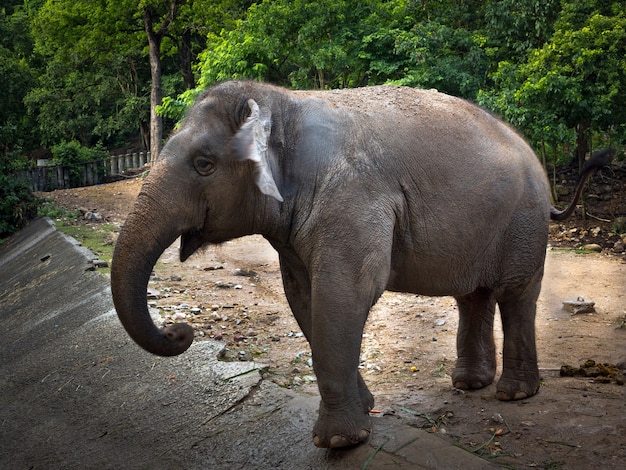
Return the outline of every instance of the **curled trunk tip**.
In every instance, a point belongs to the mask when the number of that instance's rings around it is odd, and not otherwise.
[[[194,331],[191,326],[185,323],[177,323],[168,326],[161,330],[163,335],[163,340],[154,351],[150,350],[150,345],[142,346],[143,347],[150,352],[163,356],[173,356],[181,354],[189,348],[193,341],[194,337]]]

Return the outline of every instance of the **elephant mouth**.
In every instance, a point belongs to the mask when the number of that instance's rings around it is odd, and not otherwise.
[[[181,235],[181,239],[179,253],[179,257],[181,262],[185,261],[202,246],[204,242],[203,231],[202,229],[194,229],[186,232]]]
[[[210,237],[210,229],[208,225],[209,217],[209,210],[207,209],[198,225],[181,233],[181,237],[179,252],[179,257],[181,262],[185,261],[207,242]]]

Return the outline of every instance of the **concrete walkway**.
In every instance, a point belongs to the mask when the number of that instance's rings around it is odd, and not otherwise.
[[[374,431],[369,443],[345,450],[331,451],[314,448],[310,435],[320,398],[285,390],[262,378],[261,365],[249,362],[226,363],[216,360],[223,344],[209,341],[196,342],[188,352],[176,358],[160,358],[144,352],[130,340],[117,319],[111,300],[108,277],[87,269],[94,256],[74,240],[57,231],[49,220],[40,218],[0,248],[0,469],[262,469],[269,468],[302,469],[406,468],[417,469],[490,469],[490,463],[451,445],[435,435],[405,425],[395,416],[374,417]]]

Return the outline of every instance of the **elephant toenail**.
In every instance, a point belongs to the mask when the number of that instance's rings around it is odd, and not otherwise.
[[[336,448],[348,446],[350,444],[347,439],[343,436],[339,435],[333,435],[330,440],[330,444],[329,447],[332,448]]]
[[[363,429],[359,432],[358,437],[359,442],[362,442],[368,439],[370,434],[370,431],[365,429]]]
[[[470,388],[466,382],[460,381],[456,381],[458,382],[454,382],[453,386],[457,389],[462,390],[467,390]]]

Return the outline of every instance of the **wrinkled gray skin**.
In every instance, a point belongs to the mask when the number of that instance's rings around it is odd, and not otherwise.
[[[460,313],[457,344],[458,360],[451,381],[459,389],[478,389],[493,382],[497,365],[493,329],[496,302],[500,309],[504,332],[503,373],[497,385],[497,399],[519,400],[536,394],[539,384],[534,325],[536,302],[540,290],[551,212],[556,219],[560,213],[550,206],[548,187],[542,167],[524,140],[494,117],[467,102],[434,91],[389,87],[298,94],[264,84],[228,81],[205,92],[190,111],[179,131],[169,139],[146,181],[116,243],[111,275],[113,299],[120,319],[130,336],[147,351],[165,356],[183,353],[193,341],[193,328],[182,323],[159,330],[152,323],[146,306],[146,288],[151,271],[161,253],[181,235],[180,259],[184,261],[202,246],[252,234],[262,234],[279,253],[284,288],[291,308],[310,345],[321,398],[319,417],[312,434],[316,447],[342,447],[366,440],[370,432],[368,413],[375,403],[358,370],[362,333],[368,313],[385,289],[433,296],[448,295],[456,297]]]

